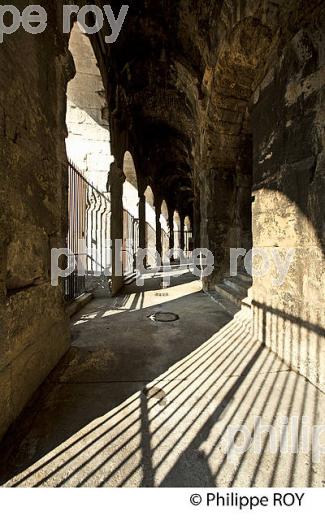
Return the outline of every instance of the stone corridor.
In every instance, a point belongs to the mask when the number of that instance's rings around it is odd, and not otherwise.
[[[12,32],[13,15],[38,8],[26,0],[19,0],[18,7],[1,6],[0,17],[9,25],[0,40],[0,481],[7,486],[325,486],[325,49],[325,0],[138,0],[130,2],[115,42],[107,43],[113,27],[99,16],[107,2],[41,0],[48,24],[28,32],[23,22]],[[172,285],[168,288],[153,268],[172,263]],[[71,321],[72,309],[83,300],[89,303]],[[119,0],[108,2],[116,17],[124,4]],[[142,289],[133,282],[148,269]],[[197,279],[183,266],[191,262]]]
[[[265,425],[277,425],[282,417],[308,418],[306,426],[325,423],[324,395],[303,377],[292,371],[271,351],[252,339],[250,332],[242,320],[233,319],[208,295],[201,290],[201,284],[185,268],[174,269],[170,287],[162,288],[161,273],[147,276],[144,287],[127,286],[119,297],[95,299],[72,319],[72,348],[48,378],[4,441],[1,452],[1,483],[6,486],[100,486],[165,486],[169,487],[204,486],[325,486],[325,468],[310,451],[281,453],[278,446],[273,451],[266,435],[262,435],[259,452],[252,448],[226,455],[227,428],[242,425],[251,431],[258,416]],[[176,313],[180,318],[173,322],[158,322],[151,319],[155,312]]]

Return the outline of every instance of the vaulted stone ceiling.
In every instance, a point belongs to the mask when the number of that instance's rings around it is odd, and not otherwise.
[[[190,38],[189,27],[194,28],[194,24],[190,17],[194,7],[195,16],[205,17],[203,25],[209,24],[210,10],[203,6],[205,2],[188,2],[166,1],[140,1],[131,5],[126,24],[116,44],[111,47],[110,63],[113,65],[109,73],[114,75],[118,88],[118,107],[116,107],[116,96],[111,101],[111,110],[118,108],[119,114],[123,113],[126,124],[135,137],[135,147],[141,150],[142,171],[156,191],[173,206],[187,213],[191,210],[192,198],[193,152],[197,144],[200,132],[199,125],[198,103],[201,95],[199,91],[205,67],[201,56],[206,53],[206,36],[200,43],[200,38]]]
[[[191,208],[195,183],[200,175],[212,168],[230,170],[234,168],[242,147],[250,133],[248,106],[256,85],[265,72],[264,68],[269,54],[276,52],[285,34],[288,18],[293,25],[300,13],[296,10],[293,14],[280,0],[270,2],[265,0],[224,1],[220,0],[132,0],[125,24],[117,42],[110,47],[107,60],[110,80],[114,85],[111,91],[110,111],[131,136],[141,172],[155,190],[173,206],[187,213]],[[118,12],[121,4],[115,0],[112,4],[114,12]]]

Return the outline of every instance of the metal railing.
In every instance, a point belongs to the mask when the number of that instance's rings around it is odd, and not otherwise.
[[[90,276],[94,274],[103,273],[110,264],[109,248],[107,247],[110,236],[110,202],[108,197],[95,188],[92,184],[88,182],[84,176],[70,160],[68,166],[68,213],[69,227],[67,241],[67,247],[73,252],[77,265],[82,267],[84,275],[78,274],[76,270],[67,278],[64,279],[65,300],[72,301],[85,292],[86,288],[86,276]]]
[[[125,209],[123,211],[123,241],[122,254],[123,274],[127,276],[135,272],[136,266],[136,254],[138,250],[139,246],[139,220],[132,215]]]
[[[186,257],[190,256],[191,252],[193,249],[193,234],[191,230],[184,230],[184,251],[183,251]],[[174,235],[175,249],[180,248],[181,242],[181,231],[177,230],[174,231]]]

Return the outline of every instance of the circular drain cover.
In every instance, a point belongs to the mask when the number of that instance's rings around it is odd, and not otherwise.
[[[165,322],[173,322],[179,320],[179,316],[177,314],[169,312],[157,312],[153,314],[148,316],[152,321]]]
[[[158,402],[159,406],[166,406],[167,404],[166,394],[163,390],[158,387],[153,387],[149,389],[146,386],[143,390],[144,396],[145,394],[148,399],[152,398],[156,399]]]

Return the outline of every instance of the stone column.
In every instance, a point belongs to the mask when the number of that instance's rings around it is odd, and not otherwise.
[[[111,229],[112,251],[112,294],[115,295],[120,290],[123,285],[122,247],[123,241],[123,184],[125,180],[125,176],[122,169],[115,162],[111,165],[109,177],[109,184],[111,200]]]
[[[193,207],[193,221],[192,226],[193,240],[194,248],[200,248],[201,244],[200,233],[200,228],[201,216],[200,207],[201,209],[200,200],[200,193],[197,189],[195,196]]]
[[[175,245],[174,234],[174,209],[169,209],[168,212],[168,216],[169,234],[170,232],[169,241],[169,249],[172,250],[173,250]]]
[[[206,229],[206,244],[202,247],[206,247],[211,251],[214,256],[214,272],[205,283],[212,286],[229,274],[230,260],[230,248],[236,246],[232,241],[232,227],[234,218],[235,204],[235,193],[234,180],[235,172],[229,169],[210,169],[209,173],[206,179],[206,196],[207,196],[205,229]]]
[[[184,215],[180,215],[180,248],[183,252],[184,251],[185,245],[185,217]]]
[[[236,214],[237,236],[237,247],[246,249],[248,252],[252,247],[252,173],[253,169],[252,162],[253,155],[252,142],[248,137],[243,146],[236,165],[236,182],[237,186],[236,201]]]
[[[161,213],[161,206],[162,202],[161,198],[155,197],[155,205],[156,225],[156,251],[160,256],[161,258],[162,254],[162,235],[161,230],[162,232],[160,219]]]
[[[143,190],[139,191],[139,248],[142,249],[146,249],[147,247],[146,228],[146,199]],[[147,258],[145,258],[143,264],[145,268],[147,264]]]
[[[145,193],[144,195],[145,190],[141,187],[138,191],[139,199],[139,247],[143,249],[147,248],[146,239],[146,202]]]

